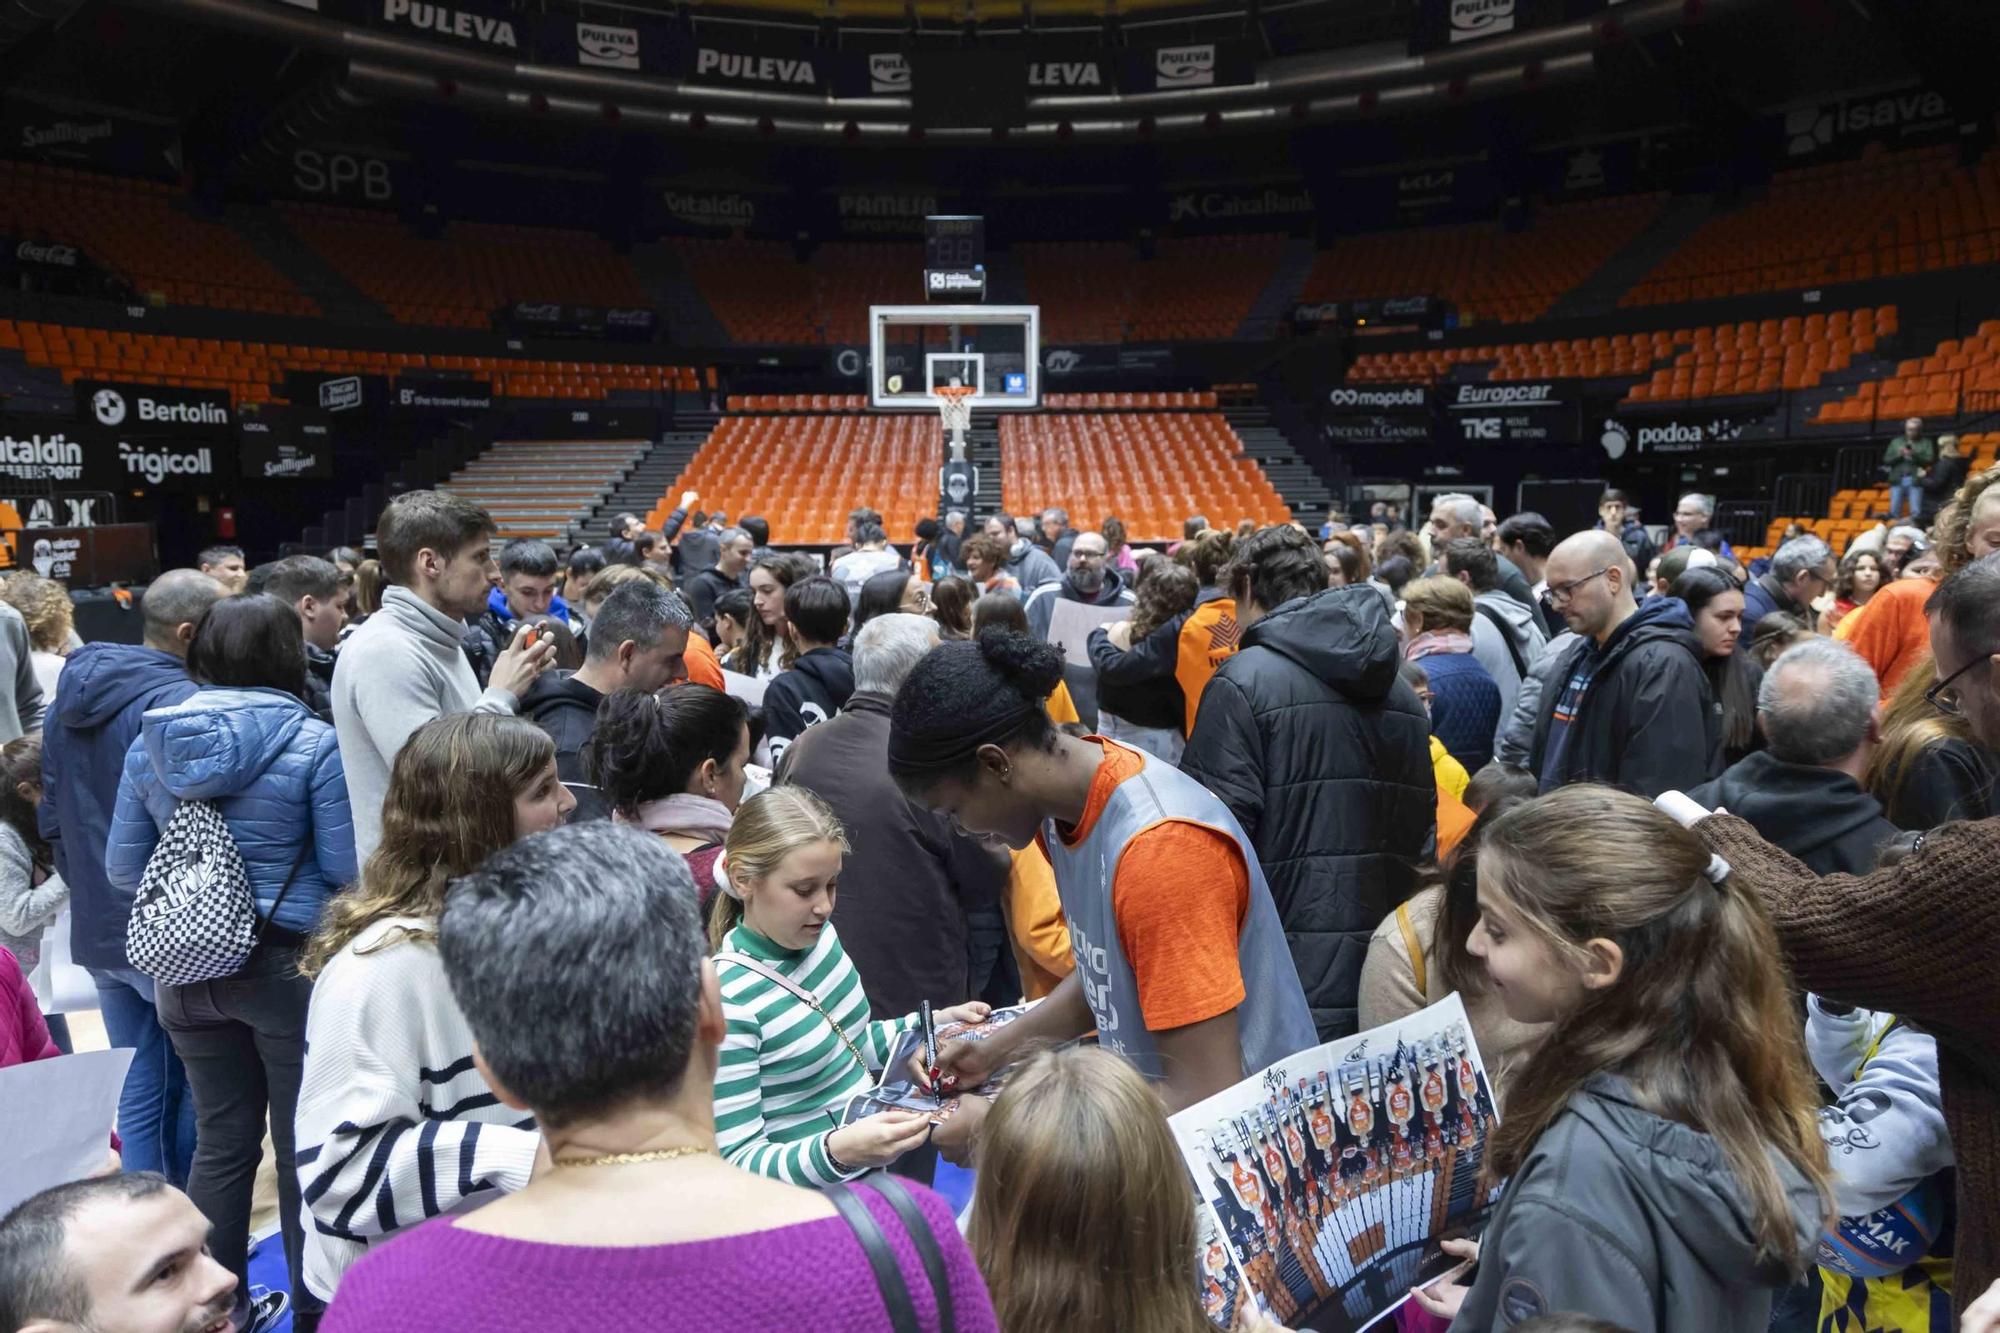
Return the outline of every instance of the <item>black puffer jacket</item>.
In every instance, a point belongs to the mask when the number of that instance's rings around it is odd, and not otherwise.
[[[611,811],[586,773],[584,752],[594,734],[598,711],[605,695],[574,678],[573,672],[550,671],[535,679],[521,701],[521,714],[542,728],[555,742],[558,776],[578,802],[569,822],[578,823],[610,817]]]
[[[1436,789],[1429,748],[1430,724],[1422,704],[1400,677],[1397,639],[1382,598],[1371,586],[1335,588],[1286,603],[1245,630],[1239,651],[1220,666],[1205,690],[1181,767],[1227,803],[1253,842],[1279,912],[1321,1039],[1354,1033],[1359,980],[1370,934],[1415,887],[1415,865],[1434,835]]]

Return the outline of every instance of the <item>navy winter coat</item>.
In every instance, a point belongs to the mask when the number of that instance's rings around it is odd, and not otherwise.
[[[273,924],[303,934],[315,927],[326,900],[357,875],[356,852],[348,795],[334,728],[315,717],[301,699],[270,689],[204,689],[182,704],[146,713],[141,737],[129,749],[106,853],[106,869],[113,883],[129,896],[135,892],[148,860],[182,798],[215,801],[244,859],[260,918],[270,914],[295,862],[300,866]]]

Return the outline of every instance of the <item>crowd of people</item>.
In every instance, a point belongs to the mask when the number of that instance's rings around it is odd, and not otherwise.
[[[2000,848],[2000,468],[1959,480],[1926,529],[1896,518],[1840,552],[1803,530],[1748,567],[1714,528],[1711,498],[1683,495],[1659,544],[1614,489],[1583,531],[1444,494],[1411,526],[1385,503],[1356,523],[1224,527],[1196,514],[1166,549],[1135,549],[1116,517],[1080,532],[1065,511],[927,520],[901,549],[870,509],[827,556],[770,549],[762,520],[700,512],[690,492],[657,533],[627,514],[603,549],[497,538],[488,514],[448,492],[400,493],[380,515],[373,547],[256,564],[221,546],[144,589],[141,643],[77,642],[62,587],[28,573],[7,580],[0,620],[0,999],[0,1067],[70,1049],[47,979],[45,933],[62,918],[114,1046],[132,1049],[109,1171],[34,1196],[0,1220],[0,1330],[378,1331],[635,1329],[1194,1330],[1209,1326],[1196,1276],[1196,1201],[1166,1118],[1301,1050],[1461,995],[1501,1115],[1483,1167],[1501,1194],[1481,1237],[1446,1241],[1465,1271],[1418,1293],[1405,1327],[1727,1329],[1996,1327],[2000,1250],[1998,989],[1986,936]],[[250,1285],[252,1186],[274,1163],[286,1289]],[[977,1171],[964,1219],[925,1188],[943,1160]],[[906,1071],[899,1053],[931,1023],[973,1027]],[[1885,464],[1927,470],[1939,455],[1915,434]],[[930,1100],[887,1097],[904,1075]]]

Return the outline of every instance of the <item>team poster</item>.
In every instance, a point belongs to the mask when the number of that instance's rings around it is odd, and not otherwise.
[[[1455,1263],[1435,1243],[1450,1234],[1476,1234],[1497,1191],[1481,1191],[1479,1177],[1486,1140],[1497,1119],[1489,1084],[1458,996],[1454,995],[1402,1020],[1301,1052],[1170,1118],[1204,1207],[1200,1218],[1199,1278],[1207,1311],[1218,1326],[1233,1327],[1243,1300],[1254,1299],[1268,1315],[1287,1327],[1341,1333],[1365,1328],[1405,1300],[1410,1289],[1449,1272]]]

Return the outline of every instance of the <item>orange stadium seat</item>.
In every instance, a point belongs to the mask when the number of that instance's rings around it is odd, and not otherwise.
[[[1545,314],[1557,298],[1576,286],[1650,223],[1665,196],[1649,194],[1550,206],[1538,212],[1531,226],[1514,233],[1490,223],[1408,230],[1340,238],[1317,258],[1300,299],[1312,302],[1429,295],[1455,302],[1462,321],[1528,322]]]
[[[165,303],[300,316],[318,315],[318,306],[250,248],[225,222],[202,220],[180,188],[156,181],[116,178],[85,171],[17,161],[0,161],[0,232],[73,244],[102,267],[125,280],[143,297],[156,297]]]
[[[1262,524],[1290,521],[1291,513],[1257,463],[1244,455],[1243,443],[1219,412],[1143,412],[1121,411],[1099,414],[1068,413],[1004,415],[1001,419],[1003,506],[1009,513],[1030,513],[1057,504],[1074,509],[1086,498],[1094,510],[1122,518],[1133,541],[1154,541],[1178,538],[1185,515],[1195,511],[1227,516],[1229,523],[1248,516]]]
[[[1896,152],[1871,150],[1858,159],[1796,169],[1776,175],[1765,198],[1710,220],[1620,301],[1626,306],[1694,300],[1873,278],[1995,261],[2000,226],[2000,162],[1991,151],[1974,168],[1956,166],[1954,146],[1940,146]]]
[[[1864,382],[1849,396],[1822,405],[1814,419],[1817,423],[1863,423],[1873,420],[1899,420],[1908,416],[1948,417],[1963,411],[1988,411],[2000,406],[2000,319],[1983,322],[1973,336],[1941,342],[1930,355],[1901,361],[1893,374],[1881,380]]]

